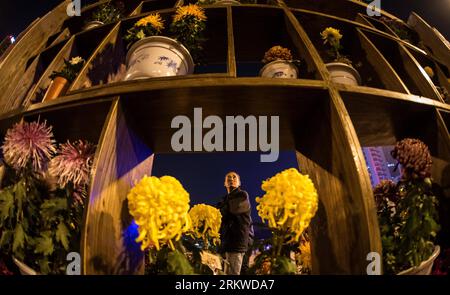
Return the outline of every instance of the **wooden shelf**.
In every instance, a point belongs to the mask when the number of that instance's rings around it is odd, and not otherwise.
[[[438,184],[445,184],[444,174],[450,162],[450,105],[443,102],[434,85],[439,84],[450,89],[447,79],[450,75],[444,52],[439,51],[439,56],[402,41],[381,22],[365,16],[366,5],[352,0],[277,1],[277,6],[266,1],[240,6],[205,5],[207,18],[204,65],[197,65],[194,75],[123,81],[127,49],[122,37],[137,20],[157,11],[168,25],[176,8],[186,1],[165,0],[143,1],[133,0],[126,3],[127,16],[117,22],[81,32],[84,21],[102,2],[83,7],[83,17],[67,18],[65,2],[36,23],[0,63],[0,135],[20,120],[45,120],[53,126],[57,141],[85,139],[98,144],[89,191],[89,199],[82,230],[81,250],[84,274],[143,274],[143,255],[130,230],[133,225],[127,208],[126,195],[136,180],[151,172],[154,157],[159,153],[171,153],[172,120],[175,116],[184,115],[192,119],[194,107],[202,107],[204,117],[212,114],[223,118],[228,115],[280,116],[280,150],[295,150],[300,170],[311,177],[319,192],[319,210],[311,225],[313,274],[366,274],[366,253],[382,251],[374,198],[362,147],[391,145],[405,137],[419,138],[429,145],[434,160],[433,177]],[[343,54],[348,55],[363,78],[363,86],[349,86],[332,83],[325,65],[328,59],[320,32],[330,26],[340,29],[342,34]],[[292,49],[295,58],[301,60],[300,79],[272,79],[257,77],[265,51],[276,44]],[[52,101],[40,102],[50,82],[49,75],[62,67],[64,60],[81,55],[87,62],[65,96]],[[422,71],[425,66],[432,66],[437,76],[432,80]],[[384,12],[384,16],[396,18]]]
[[[245,77],[258,76],[260,71],[263,66],[262,60],[265,52],[273,46],[278,45],[290,49],[295,59],[305,62],[308,56],[302,56],[302,47],[304,47],[298,36],[298,33],[293,29],[289,19],[285,15],[284,10],[279,8],[267,7],[236,6],[232,8],[233,18],[233,28],[236,62],[237,60],[237,77]],[[299,69],[299,78],[306,79],[313,79],[318,76],[316,69],[309,69],[302,65]]]
[[[82,32],[84,25],[92,19],[92,15],[100,6],[109,1],[100,1],[96,3],[82,8],[81,12],[81,16],[68,18],[64,25],[64,27],[68,29],[71,35],[73,35]],[[126,0],[126,5],[124,5],[125,10],[124,11],[124,16],[129,16],[140,4],[142,0]],[[124,0],[114,0],[111,2],[115,5],[119,5],[119,2],[124,3]]]
[[[430,149],[434,162],[432,174],[433,179],[438,183],[446,166],[450,164],[450,139],[442,121],[435,108],[431,106],[426,106],[406,101],[394,100],[383,97],[376,98],[372,95],[363,95],[348,92],[340,94],[342,97],[362,146],[384,146],[395,145],[396,142],[405,138],[416,138],[421,140],[427,144]]]

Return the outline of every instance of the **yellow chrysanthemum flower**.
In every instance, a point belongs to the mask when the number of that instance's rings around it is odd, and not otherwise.
[[[141,19],[137,22],[135,23],[135,27],[138,27],[150,25],[156,30],[160,32],[161,31],[164,29],[164,23],[159,13],[155,13],[157,14],[152,14],[146,17]]]
[[[300,261],[303,267],[305,268],[312,269],[311,254],[310,242],[303,242],[305,243],[301,243],[299,248],[300,252]]]
[[[323,31],[321,32],[321,36],[324,41],[324,44],[329,43],[331,43],[330,44],[339,42],[342,38],[343,36],[341,35],[339,30],[332,27],[328,27]]]
[[[308,227],[318,208],[318,195],[313,183],[307,175],[300,174],[297,169],[292,168],[286,170],[263,182],[262,188],[266,193],[263,197],[255,199],[259,204],[257,207],[258,213],[263,221],[268,221],[269,227],[290,233],[292,237],[289,242],[298,242],[300,237],[304,230]]]
[[[202,239],[206,243],[210,239],[212,239],[214,244],[216,245],[220,243],[220,229],[222,216],[220,212],[217,208],[208,205],[202,204],[194,205],[189,212],[190,217],[192,222],[191,231],[196,238]]]
[[[424,68],[424,69],[427,75],[431,78],[433,78],[435,74],[434,73],[433,69],[431,67],[427,66]]]
[[[130,214],[134,217],[135,221],[139,228],[139,236],[135,241],[142,242],[141,249],[144,250],[153,245],[159,250],[161,245],[167,244],[174,250],[172,239],[179,240],[183,234],[189,230],[190,226],[190,219],[188,213],[190,200],[189,195],[178,180],[170,176],[164,176],[160,178],[144,176],[131,190],[127,196],[128,200]]]
[[[188,4],[190,5],[182,6],[177,8],[176,13],[173,20],[175,22],[181,21],[184,18],[188,16],[193,16],[199,20],[202,21],[206,21],[207,18],[205,12],[203,8],[197,5],[193,4]]]

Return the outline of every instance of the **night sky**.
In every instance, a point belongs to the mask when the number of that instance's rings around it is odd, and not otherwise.
[[[262,195],[261,187],[261,181],[287,168],[297,166],[295,152],[282,152],[278,161],[274,163],[260,163],[258,153],[228,153],[176,154],[157,155],[154,164],[153,175],[159,176],[166,175],[172,175],[179,179],[191,196],[191,204],[206,203],[214,205],[226,192],[223,186],[225,174],[232,169],[241,175],[243,188],[249,192],[251,199]],[[0,5],[0,40],[10,34],[17,36],[23,30],[36,18],[43,15],[58,4],[59,0],[1,0]],[[411,10],[418,13],[429,23],[436,27],[450,40],[450,0],[382,0],[382,8],[401,18],[406,20]],[[253,218],[257,219],[255,206],[253,202]]]

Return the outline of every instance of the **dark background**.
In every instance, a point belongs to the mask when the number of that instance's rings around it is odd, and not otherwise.
[[[7,35],[12,35],[16,36],[30,24],[35,19],[42,16],[62,1],[59,0],[0,0],[0,41]],[[427,21],[431,25],[435,26],[447,39],[450,39],[450,0],[381,0],[381,8],[401,18],[406,21],[408,16],[411,11],[415,11]],[[313,0],[297,0],[300,1],[315,1]],[[82,5],[87,1],[81,0]]]

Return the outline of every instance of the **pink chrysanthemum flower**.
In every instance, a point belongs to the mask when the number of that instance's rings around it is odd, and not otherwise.
[[[46,170],[48,162],[56,151],[55,145],[55,141],[53,138],[52,127],[46,125],[46,121],[42,123],[38,122],[21,122],[16,124],[7,131],[2,149],[5,162],[17,170],[20,170],[28,166],[30,163],[35,172],[42,172]]]
[[[89,180],[89,176],[95,152],[95,146],[87,141],[78,140],[72,143],[68,141],[67,143],[61,144],[58,151],[58,155],[51,160],[49,168],[49,173],[57,178],[57,182],[61,187],[65,187],[70,181],[76,190],[87,184]]]

